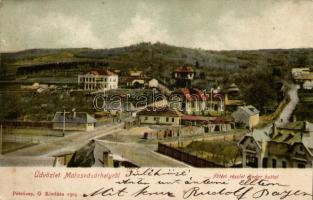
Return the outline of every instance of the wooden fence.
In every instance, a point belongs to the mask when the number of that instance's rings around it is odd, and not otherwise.
[[[217,164],[212,162],[198,157],[194,155],[189,154],[178,149],[167,145],[166,144],[158,143],[158,149],[157,151],[162,154],[169,156],[178,160],[186,163],[196,167],[203,168],[207,167],[214,168],[224,168],[224,166],[220,165]]]
[[[10,120],[5,120],[0,123],[4,126],[16,127],[23,128],[47,128],[51,129],[52,127],[52,122],[48,121],[28,121]]]

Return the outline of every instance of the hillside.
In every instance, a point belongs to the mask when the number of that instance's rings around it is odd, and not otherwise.
[[[240,51],[213,51],[172,46],[160,43],[142,43],[125,47],[106,49],[92,49],[88,48],[70,49],[36,49],[28,50],[12,53],[1,53],[1,66],[0,70],[1,80],[15,80],[33,82],[37,81],[48,83],[52,80],[53,83],[58,82],[72,82],[76,84],[77,75],[93,67],[103,68],[120,69],[122,74],[133,68],[144,70],[147,75],[158,79],[169,86],[173,84],[172,73],[177,66],[186,64],[194,66],[196,73],[195,79],[193,85],[198,88],[205,89],[218,85],[225,89],[229,84],[234,82],[242,89],[243,97],[246,102],[254,105],[264,113],[273,111],[281,99],[280,89],[282,82],[291,80],[290,71],[291,67],[300,67],[313,66],[313,49],[278,49],[262,50]],[[21,68],[25,71],[32,68],[31,73],[27,74],[19,73]],[[41,72],[40,69],[46,69]]]
[[[313,49],[292,49],[288,50],[282,49],[263,50],[241,51],[214,51],[177,47],[159,43],[152,44],[150,43],[142,43],[126,47],[107,49],[92,49],[88,48],[72,49],[35,49],[22,51],[14,53],[1,53],[1,68],[17,67],[25,65],[40,64],[51,62],[90,60],[104,60],[108,62],[110,67],[124,68],[135,67],[145,69],[148,67],[157,68],[162,67],[166,68],[169,66],[172,68],[179,64],[188,64],[195,65],[196,61],[200,67],[207,68],[225,67],[230,68],[238,67],[245,68],[249,68],[275,66],[301,66],[313,64]]]

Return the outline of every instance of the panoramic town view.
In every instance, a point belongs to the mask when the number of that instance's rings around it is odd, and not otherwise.
[[[188,39],[181,39],[182,43],[174,42],[164,36],[154,37],[158,28],[145,21],[146,8],[142,3],[137,8],[145,11],[141,16],[138,12],[130,23],[136,27],[137,22],[142,26],[152,26],[146,30],[137,30],[139,35],[146,33],[152,37],[129,38],[130,43],[118,43],[113,47],[108,45],[94,46],[93,41],[88,39],[89,34],[77,39],[79,47],[73,45],[76,41],[67,45],[57,42],[60,36],[41,30],[40,26],[47,27],[39,20],[39,28],[24,37],[39,33],[51,38],[51,43],[41,43],[40,36],[32,41],[33,45],[15,46],[22,41],[13,38],[10,45],[11,35],[3,31],[1,37],[8,37],[2,45],[0,61],[0,166],[100,167],[187,167],[210,168],[313,168],[313,50],[310,45],[282,46],[275,42],[272,46],[230,46],[215,47],[213,42],[207,46],[187,44]],[[125,35],[115,36],[120,39],[135,33],[131,30]],[[59,17],[51,17],[57,22],[50,26],[52,30],[58,22]],[[114,35],[103,30],[102,34]],[[4,26],[9,30],[12,23]],[[83,7],[79,16],[84,16]],[[87,43],[79,43],[80,38]],[[274,31],[275,24],[269,29]],[[63,12],[75,12],[70,9]],[[79,37],[75,33],[71,38]],[[294,6],[289,1],[287,6]],[[109,6],[102,2],[101,6]],[[77,28],[77,32],[85,32]]]

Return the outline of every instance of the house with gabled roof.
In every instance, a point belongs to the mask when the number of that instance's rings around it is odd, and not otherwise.
[[[52,128],[55,130],[78,131],[89,131],[94,130],[97,120],[86,112],[79,112],[73,111],[75,112],[56,112],[52,121]]]
[[[259,110],[257,110],[254,106],[250,105],[246,106],[239,106],[236,111],[232,113],[232,117],[234,118],[236,124],[243,124],[245,128],[251,129],[256,126],[259,122]]]
[[[250,133],[244,136],[238,143],[242,153],[242,167],[275,168],[313,168],[313,124],[305,121],[298,121],[289,123],[282,127],[278,127],[273,123],[271,133],[267,133],[258,131]]]
[[[138,119],[140,124],[161,125],[180,125],[181,123],[181,119],[182,115],[183,114],[178,111],[169,107],[150,107],[150,106],[138,112],[137,115]]]
[[[195,73],[192,67],[190,66],[180,66],[176,68],[174,72],[174,77],[176,81],[176,86],[177,88],[181,88],[186,87],[191,88],[191,83],[194,78],[194,75]]]
[[[225,100],[225,106],[227,110],[233,111],[237,109],[239,105],[240,106],[243,106],[244,104],[244,100],[243,102],[241,91],[238,86],[234,83],[232,83],[224,92],[224,98],[225,96],[224,102]]]

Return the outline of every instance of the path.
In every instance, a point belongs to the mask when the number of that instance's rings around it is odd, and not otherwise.
[[[286,106],[284,108],[275,122],[277,126],[283,126],[287,123],[288,123],[290,118],[298,103],[299,102],[298,93],[299,86],[294,84],[289,84],[288,87],[290,88],[287,93],[290,98],[290,100]],[[269,133],[272,126],[272,124],[269,124],[264,127],[265,128],[255,129],[254,131],[255,133],[260,132],[265,132]]]
[[[27,148],[22,149],[3,155],[6,156],[47,156],[55,154],[64,151],[74,151],[81,147],[85,144],[87,144],[89,140],[96,138],[101,137],[108,134],[112,134],[113,133],[121,130],[123,124],[122,123],[114,125],[98,128],[92,131],[86,132],[79,132],[68,135],[64,137],[51,140],[42,141],[40,144]]]

